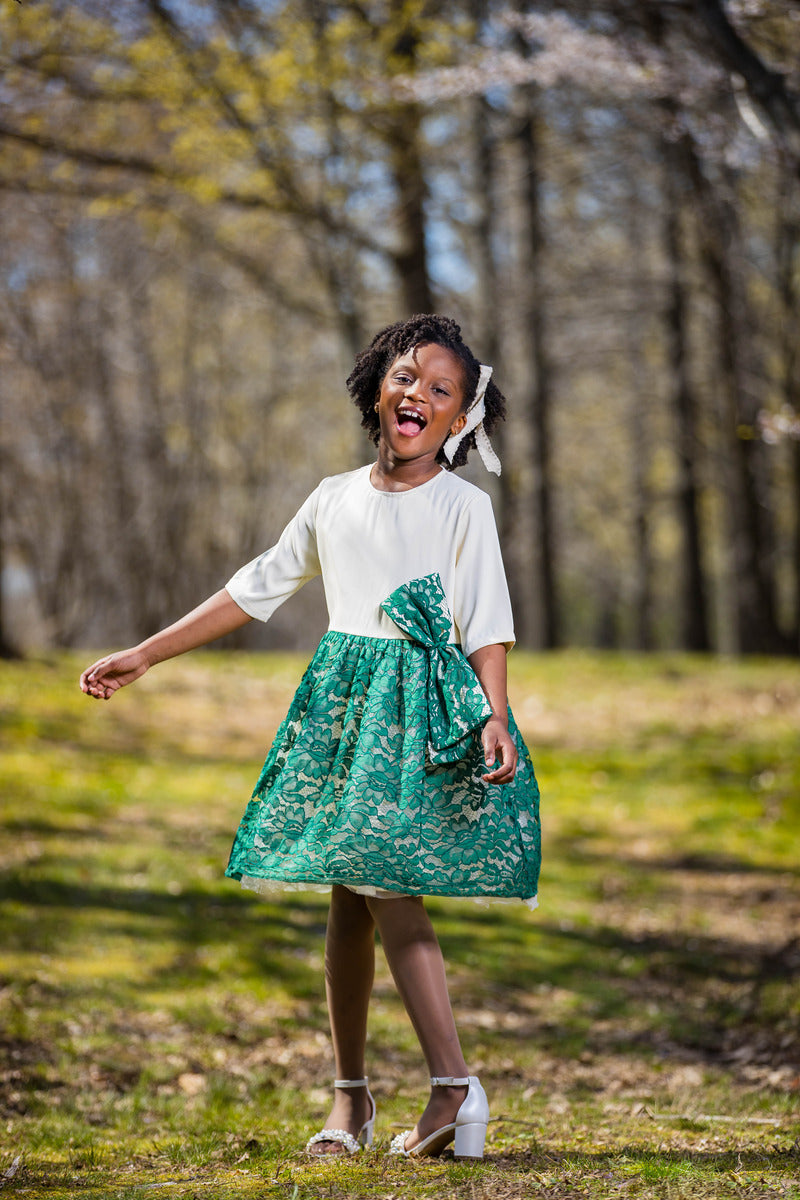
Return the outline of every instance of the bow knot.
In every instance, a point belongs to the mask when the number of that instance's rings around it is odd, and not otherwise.
[[[428,754],[432,763],[441,764],[456,762],[465,756],[474,732],[484,724],[492,710],[476,676],[459,646],[449,642],[452,620],[439,573],[434,573],[400,586],[380,605],[408,637],[427,651]]]

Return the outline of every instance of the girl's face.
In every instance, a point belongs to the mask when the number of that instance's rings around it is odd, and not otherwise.
[[[382,440],[395,457],[404,460],[418,459],[428,456],[435,458],[446,439],[461,429],[466,419],[464,412],[464,374],[461,362],[451,351],[435,343],[426,343],[417,346],[394,360],[385,376],[379,393],[378,412]]]

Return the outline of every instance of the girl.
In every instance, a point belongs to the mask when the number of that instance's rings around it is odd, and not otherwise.
[[[105,700],[156,664],[269,615],[309,578],[322,573],[330,622],[273,744],[236,836],[226,873],[254,890],[297,885],[332,889],[325,955],[326,988],[337,1077],[330,1119],[306,1146],[310,1154],[351,1154],[372,1141],[376,1109],[364,1071],[367,1013],[373,978],[375,928],[431,1073],[431,1095],[415,1129],[392,1140],[392,1154],[437,1155],[453,1141],[455,1154],[482,1158],[489,1111],[484,1091],[464,1061],[449,1000],[442,954],[422,901],[424,895],[522,898],[534,907],[540,857],[537,786],[527,753],[506,703],[506,654],[514,639],[508,595],[490,500],[485,493],[451,473],[475,446],[489,470],[501,470],[487,435],[504,415],[504,397],[464,343],[457,323],[437,316],[419,316],[384,329],[357,358],[347,385],[378,452],[374,464],[321,481],[273,547],[237,572],[223,589],[178,622],[132,649],[101,659],[80,676],[84,693]]]

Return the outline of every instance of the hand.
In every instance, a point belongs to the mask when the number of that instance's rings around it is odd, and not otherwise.
[[[120,688],[134,681],[146,672],[150,665],[144,652],[138,649],[130,649],[109,655],[99,660],[81,674],[80,681],[81,690],[94,698],[107,700]]]
[[[490,784],[505,784],[513,780],[518,762],[518,755],[515,743],[508,730],[506,723],[500,717],[491,717],[483,728],[481,739],[486,765],[491,768],[499,759],[499,765],[482,776],[483,781]]]

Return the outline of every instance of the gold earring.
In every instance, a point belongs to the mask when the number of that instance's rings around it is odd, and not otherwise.
[[[376,401],[373,407],[376,414],[379,410],[379,401]]]

